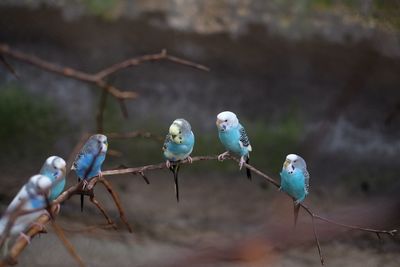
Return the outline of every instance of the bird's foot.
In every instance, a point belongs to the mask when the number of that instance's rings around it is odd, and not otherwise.
[[[28,244],[30,244],[31,238],[29,236],[22,232],[20,232],[20,238],[25,239],[26,240]]]
[[[218,156],[218,161],[222,161],[226,158],[225,157],[229,155],[229,151],[227,151],[219,155]]]
[[[171,162],[168,160],[166,160],[166,167],[169,168],[171,167]]]
[[[34,222],[33,221],[32,226],[37,226],[39,228],[39,232],[42,233],[47,233],[47,231],[44,224],[38,223],[39,222]]]
[[[295,206],[299,205],[301,201],[302,200],[295,200],[294,203]]]
[[[279,192],[283,191],[282,187],[281,185],[278,189],[278,191],[281,191]]]
[[[84,179],[83,181],[82,179],[83,186],[82,184],[82,189],[84,192],[88,184],[88,181]]]
[[[243,156],[240,158],[239,165],[239,169],[241,170],[243,166],[243,165],[246,161]]]
[[[188,163],[192,164],[193,162],[193,161],[192,157],[188,156],[187,159]]]
[[[52,209],[52,213],[56,215],[60,212],[61,206],[60,204],[56,204],[52,206],[54,206]]]

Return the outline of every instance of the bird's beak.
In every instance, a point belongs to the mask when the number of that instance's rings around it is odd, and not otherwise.
[[[222,125],[223,121],[219,119],[217,119],[216,124],[216,125],[218,129],[222,129],[221,123]]]
[[[283,165],[284,168],[287,168],[290,163],[290,161],[286,159]]]
[[[108,148],[108,143],[106,143],[104,144],[103,142],[102,147],[102,152],[106,152]]]

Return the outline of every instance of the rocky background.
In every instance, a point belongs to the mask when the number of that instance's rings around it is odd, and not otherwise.
[[[153,62],[119,72],[108,79],[118,87],[137,91],[141,97],[128,103],[129,119],[124,119],[114,98],[108,99],[105,115],[105,132],[127,132],[141,129],[163,136],[174,118],[184,117],[190,121],[196,135],[195,156],[222,153],[215,127],[215,115],[226,109],[236,112],[246,128],[253,146],[252,163],[276,179],[286,154],[297,153],[306,157],[311,175],[311,194],[306,203],[326,215],[377,227],[398,227],[400,223],[398,203],[400,139],[400,70],[399,21],[400,1],[288,0],[197,1],[193,0],[97,0],[53,1],[6,0],[0,2],[0,41],[20,50],[59,64],[93,73],[121,60],[166,49],[170,54],[186,58],[210,67],[210,73],[166,62]],[[219,259],[205,266],[290,266],[319,266],[319,261],[305,214],[297,231],[291,232],[291,202],[259,178],[249,183],[232,163],[209,162],[186,167],[182,171],[182,203],[174,203],[172,179],[167,171],[148,174],[152,185],[145,185],[140,177],[127,176],[112,178],[123,198],[129,218],[138,230],[133,238],[122,229],[117,232],[99,230],[89,233],[67,232],[86,262],[93,266],[146,266],[177,261],[179,256],[220,243],[242,242],[244,238],[255,234],[267,224],[266,236],[286,229],[299,241],[268,253],[249,253],[248,261]],[[2,141],[0,188],[2,211],[27,178],[38,171],[44,159],[53,153],[67,158],[83,133],[95,131],[97,107],[101,91],[87,84],[55,75],[10,59],[19,76],[19,81],[1,66],[0,71],[0,137]],[[329,266],[398,266],[400,248],[398,239],[386,239],[382,246],[370,235],[329,234],[329,227],[321,231],[323,249]],[[160,141],[146,139],[111,140],[109,147],[121,153],[119,157],[108,156],[105,170],[121,165],[138,166],[162,161]],[[21,266],[69,266],[74,263],[51,232],[34,241],[21,258]],[[63,226],[81,229],[92,223],[102,223],[102,217],[88,204],[84,214],[79,213],[77,197],[64,205],[60,218]],[[99,195],[113,214],[117,214],[105,193],[99,190]],[[75,183],[75,176],[70,174],[69,184]]]

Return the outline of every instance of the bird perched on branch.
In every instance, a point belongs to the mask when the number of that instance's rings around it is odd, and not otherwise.
[[[166,137],[164,142],[163,149],[163,154],[166,161],[166,166],[170,169],[174,176],[175,187],[176,197],[179,203],[179,194],[178,177],[178,173],[180,168],[179,161],[187,159],[191,164],[192,160],[190,156],[191,152],[192,153],[195,140],[194,135],[191,129],[191,125],[184,119],[175,119],[169,128],[169,132]]]
[[[61,157],[55,156],[51,156],[46,159],[40,171],[40,174],[49,177],[52,182],[51,195],[50,193],[49,200],[51,201],[55,200],[63,191],[66,183],[66,162]]]
[[[301,157],[295,154],[289,154],[287,156],[280,174],[281,180],[281,185],[279,189],[287,193],[293,198],[294,202],[294,221],[295,227],[297,222],[298,214],[300,207],[300,203],[304,201],[309,191],[309,183],[310,177],[307,168],[305,160]]]
[[[34,175],[29,180],[20,190],[9,205],[0,221],[0,232],[1,240],[9,240],[8,237],[12,237],[18,234],[29,241],[29,237],[24,234],[24,231],[28,229],[40,215],[47,213],[45,209],[48,205],[48,197],[51,191],[52,180],[48,177],[43,175]],[[22,211],[27,213],[19,215],[14,220],[13,218],[17,213]]]
[[[223,161],[225,156],[231,153],[240,157],[240,161],[239,166],[241,170],[244,163],[249,163],[249,153],[252,149],[249,139],[244,128],[240,123],[236,115],[232,112],[228,111],[225,111],[218,114],[216,123],[218,130],[219,138],[221,142],[224,146],[227,151],[223,153],[218,156],[218,160]],[[247,177],[251,180],[251,173],[250,169],[246,168]]]
[[[90,180],[94,177],[101,176],[101,167],[105,159],[108,146],[107,138],[105,135],[97,134],[90,137],[84,145],[80,152],[78,154],[73,164],[71,169],[75,171],[78,177],[78,181],[83,181],[84,183],[83,189],[85,188]],[[83,211],[84,195],[85,194],[81,194],[81,211]]]

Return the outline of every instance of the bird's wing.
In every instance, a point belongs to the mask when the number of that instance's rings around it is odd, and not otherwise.
[[[240,135],[240,139],[239,141],[241,146],[243,147],[247,147],[250,152],[252,150],[249,139],[245,130],[244,127],[240,126],[239,131]]]
[[[303,171],[303,174],[305,178],[305,190],[308,195],[309,190],[309,186],[310,176],[306,168],[305,168],[301,171]]]
[[[162,147],[163,151],[165,151],[167,150],[167,146],[170,141],[170,134],[167,134],[165,140],[164,139],[163,149]]]
[[[71,170],[75,170],[79,167],[78,166],[82,160],[84,156],[85,155],[86,155],[93,152],[93,146],[91,142],[91,140],[88,140],[82,148],[80,152],[77,155],[75,159],[75,160],[72,165]]]

